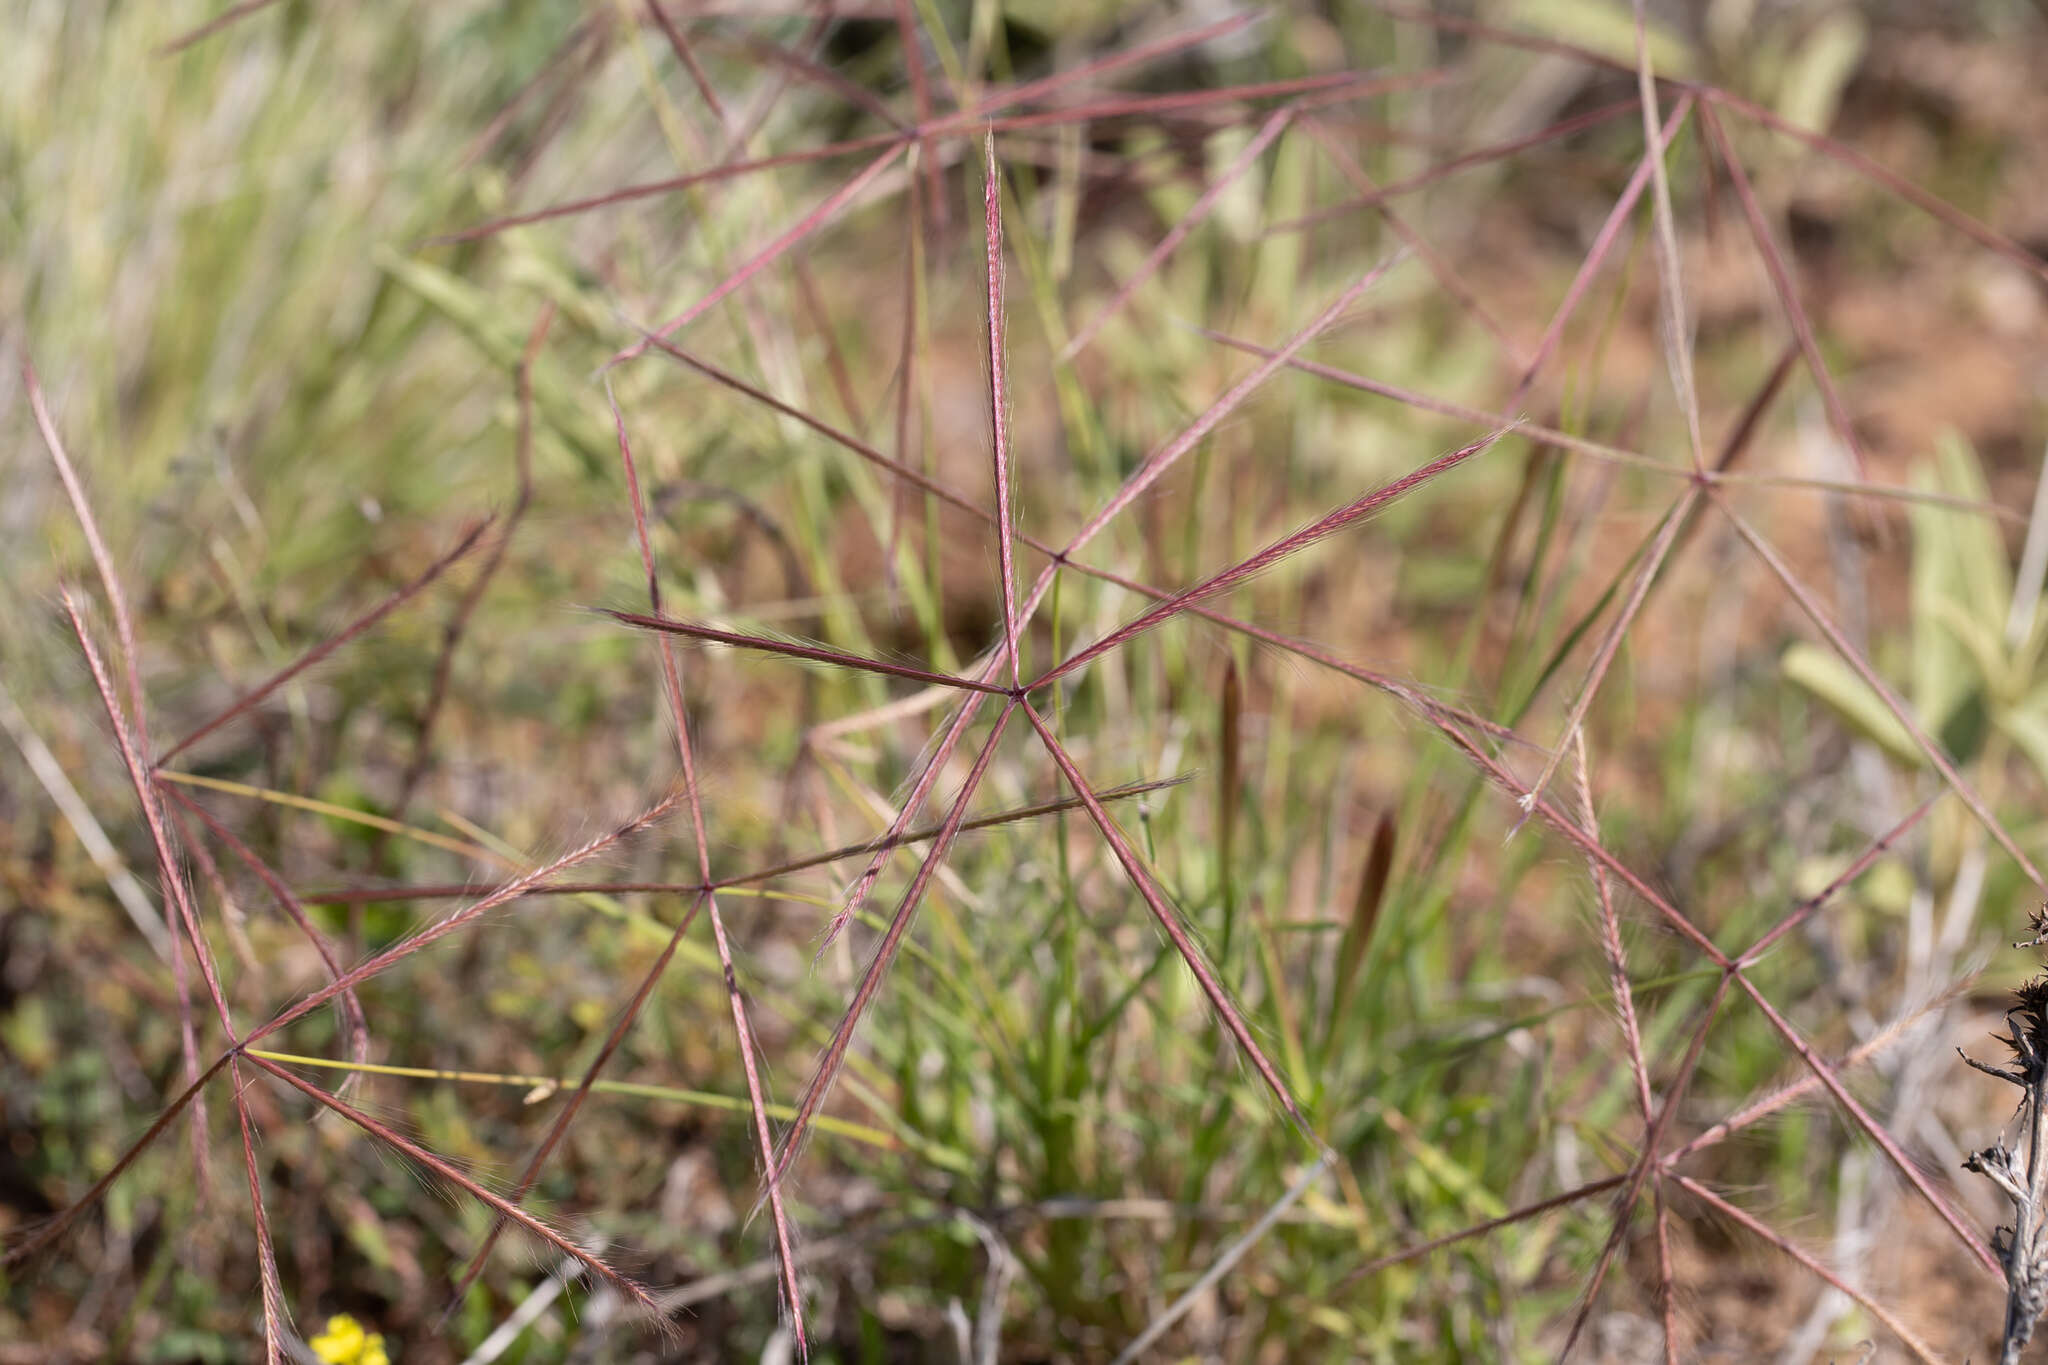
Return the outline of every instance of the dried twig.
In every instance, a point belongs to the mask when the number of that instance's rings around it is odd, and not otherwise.
[[[2014,1055],[2010,1066],[1994,1066],[1958,1052],[1970,1067],[2013,1084],[2022,1091],[2017,1116],[2022,1146],[2018,1151],[2006,1145],[2003,1134],[1990,1146],[1971,1154],[1963,1166],[1995,1183],[2012,1205],[2013,1221],[1994,1230],[1992,1245],[2005,1271],[2008,1293],[2000,1365],[2017,1365],[2048,1305],[2048,1240],[2043,1237],[2044,1223],[2048,1223],[2048,1165],[2042,1151],[2048,1144],[2048,1050],[2048,975],[2041,975],[2021,986],[2007,1018],[2010,1032],[2002,1038]],[[2048,907],[2031,915],[2032,938],[2020,947],[2036,946],[2048,939]]]

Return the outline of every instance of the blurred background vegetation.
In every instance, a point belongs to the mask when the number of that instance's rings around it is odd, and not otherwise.
[[[86,1190],[182,1084],[173,978],[117,894],[132,876],[154,903],[153,855],[55,592],[91,570],[29,417],[18,367],[33,358],[138,610],[154,734],[179,735],[394,591],[518,494],[516,364],[539,320],[531,497],[452,654],[447,702],[419,744],[445,640],[482,555],[175,762],[195,797],[282,873],[348,957],[392,944],[440,904],[330,896],[340,886],[486,882],[556,855],[633,813],[672,780],[673,752],[650,645],[588,608],[646,603],[599,364],[706,293],[865,159],[802,163],[450,243],[440,233],[705,166],[881,133],[915,108],[894,6],[669,8],[723,104],[711,109],[638,3],[277,4],[171,55],[211,7],[12,0],[0,59],[0,572],[0,1228],[18,1237]],[[1168,1334],[1159,1358],[1455,1360],[1554,1356],[1614,1217],[1598,1197],[1354,1280],[1366,1262],[1626,1168],[1641,1136],[1585,862],[1470,768],[1410,707],[1292,654],[1180,617],[1059,690],[1058,728],[1101,786],[1187,777],[1116,807],[1340,1160]],[[1003,137],[1019,522],[1057,543],[1256,361],[1199,329],[1277,346],[1368,268],[1420,237],[1312,358],[1487,412],[1504,402],[1642,150],[1637,111],[1397,197],[1398,227],[1356,196],[1636,94],[1633,74],[1448,33],[1369,6],[1303,4],[1115,79],[1124,91],[1205,90],[1347,69],[1443,75],[1316,111],[1271,144],[1076,359],[1059,355],[1277,107],[1244,100]],[[793,1188],[821,1360],[969,1360],[986,1332],[1005,1360],[1108,1359],[1185,1291],[1305,1171],[1313,1153],[1266,1098],[1085,818],[1053,815],[966,835],[935,885]],[[2042,282],[1810,149],[1728,120],[1867,461],[1859,471],[1803,370],[1776,389],[1737,468],[1837,485],[1728,489],[2037,862],[2048,858],[2036,496],[2048,385]],[[707,935],[694,930],[530,1200],[638,1279],[679,1294],[679,1342],[609,1322],[619,1305],[516,1239],[439,1322],[491,1215],[276,1084],[248,1089],[288,1304],[304,1337],[348,1312],[403,1361],[768,1357],[785,1350],[731,1023]],[[1589,783],[1603,842],[1729,952],[1740,952],[1941,786],[1919,749],[1719,516],[1685,533],[1588,716]],[[1513,434],[1481,458],[1211,605],[1553,743],[1616,602],[1683,481]],[[1001,636],[993,537],[748,397],[652,356],[610,372],[642,466],[669,612],[957,670]],[[2034,888],[1952,795],[1749,973],[1826,1056],[1866,1049],[1855,1093],[1986,1234],[2001,1210],[1955,1168],[2003,1122],[2006,1098],[1953,1060],[1996,1022]],[[971,137],[945,145],[913,232],[903,170],[681,334],[691,350],[989,502],[978,156]],[[2048,26],[2037,6],[1714,4],[1649,7],[1659,72],[1716,83],[1856,149],[2032,250],[2048,250]],[[488,1182],[509,1186],[686,907],[673,895],[524,900],[365,984],[375,1063],[354,1101]],[[259,1349],[254,1247],[230,1108],[213,1106],[209,1192],[181,1132],[153,1147],[92,1219],[6,1281],[0,1359],[245,1360]],[[684,652],[716,875],[872,838],[947,710],[915,685],[730,650]],[[1485,430],[1300,373],[1278,376],[1094,545],[1091,561],[1165,588],[1186,584]],[[1810,1097],[1691,1159],[1685,1170],[1798,1242],[1955,1358],[1994,1349],[2001,1293],[1836,1108]],[[1666,380],[1648,199],[1515,414],[1682,467],[1686,427]],[[1866,1314],[1712,1208],[1674,1202],[1670,1252],[1687,1350],[1804,1360],[1900,1349]],[[1669,160],[1709,452],[1768,379],[1791,337],[1733,191],[1688,125]],[[874,936],[811,953],[857,862],[772,880],[725,903],[776,1097],[795,1096]],[[1030,80],[1232,13],[1214,5],[917,3],[930,80]],[[227,895],[201,894],[237,1015],[263,1019],[325,979],[306,942],[220,848]],[[1616,890],[1652,1079],[1663,1093],[1720,977],[1639,903]],[[1681,1143],[1800,1070],[1751,1005],[1719,1008],[1666,1142]],[[1594,1305],[1585,1357],[1655,1359],[1659,1252],[1647,1202]],[[1630,8],[1613,0],[1501,0],[1482,17],[1634,61]],[[1065,574],[1024,651],[1042,667],[1135,614],[1132,594]],[[1059,776],[1014,725],[974,813],[1060,799]],[[690,878],[696,854],[678,823],[589,869],[617,881]],[[333,1086],[346,1041],[317,1013],[270,1041]],[[1855,479],[1998,504],[2009,516],[1840,491]],[[916,864],[899,856],[869,908],[886,917]]]

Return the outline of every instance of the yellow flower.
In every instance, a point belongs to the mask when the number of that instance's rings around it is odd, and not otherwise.
[[[369,1333],[357,1319],[347,1313],[330,1316],[325,1332],[308,1343],[319,1359],[329,1365],[391,1365],[381,1334]]]

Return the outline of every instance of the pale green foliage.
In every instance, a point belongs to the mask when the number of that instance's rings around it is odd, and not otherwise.
[[[1910,698],[1917,723],[1958,763],[1969,764],[1985,755],[1993,732],[2016,747],[2043,777],[2048,780],[2048,680],[2039,670],[2047,621],[2038,610],[2015,644],[2008,641],[2007,623],[2013,608],[2013,576],[1997,526],[1977,512],[1918,502],[1911,509],[1913,548],[1910,602]],[[1927,756],[1874,690],[1840,658],[1812,643],[1800,642],[1784,651],[1784,673],[1904,765],[1925,766]],[[1913,482],[1917,489],[1983,502],[1990,496],[1977,455],[1960,436],[1945,438],[1932,461],[1916,470]]]

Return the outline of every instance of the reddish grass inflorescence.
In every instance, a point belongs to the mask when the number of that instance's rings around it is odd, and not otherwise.
[[[1237,87],[1125,95],[1112,82],[1232,38],[1256,22],[1238,15],[1020,83],[959,87],[928,63],[917,9],[898,0],[905,98],[892,102],[799,49],[740,34],[649,0],[645,15],[726,136],[703,169],[456,227],[423,249],[486,244],[506,233],[807,164],[858,166],[689,304],[619,345],[600,377],[647,598],[645,611],[610,610],[611,621],[648,638],[675,745],[673,784],[644,809],[593,840],[495,885],[348,886],[295,890],[226,821],[177,784],[167,764],[417,598],[466,557],[482,565],[451,615],[399,788],[398,815],[426,777],[458,647],[533,499],[531,366],[549,340],[549,316],[534,323],[518,373],[517,496],[504,518],[468,527],[414,580],[166,747],[153,746],[137,621],[33,370],[25,378],[37,425],[85,533],[114,632],[112,671],[68,592],[64,604],[143,816],[178,939],[174,962],[184,1037],[183,1090],[95,1186],[6,1252],[10,1267],[53,1244],[187,1109],[204,1132],[203,1102],[224,1075],[239,1127],[261,1282],[266,1358],[283,1360],[290,1331],[246,1089],[259,1071],[490,1208],[493,1224],[450,1292],[460,1299],[508,1227],[537,1239],[652,1315],[657,1294],[524,1205],[703,912],[721,965],[786,1320],[798,1353],[808,1349],[805,1285],[788,1183],[858,1034],[962,832],[995,823],[1084,814],[1240,1054],[1301,1134],[1302,1155],[1321,1173],[1330,1141],[1189,927],[1172,891],[1111,808],[1159,784],[1100,785],[1052,718],[1059,687],[1170,622],[1199,623],[1363,683],[1445,742],[1527,819],[1585,862],[1597,908],[1592,940],[1606,971],[1632,1085],[1636,1131],[1626,1168],[1442,1235],[1360,1258],[1348,1282],[1578,1202],[1611,1199],[1612,1224],[1560,1341],[1571,1353],[1640,1208],[1655,1223],[1656,1295],[1666,1361],[1681,1357],[1672,1203],[1710,1207],[1854,1301],[1920,1359],[1936,1355],[1899,1314],[1685,1167],[1688,1160],[1801,1098],[1824,1091],[1987,1272],[1999,1265],[1968,1217],[1843,1079],[1869,1052],[1829,1060],[1749,976],[1764,954],[1924,820],[1942,793],[1928,796],[1830,883],[1740,950],[1724,949],[1687,904],[1603,843],[1586,751],[1588,714],[1647,603],[1702,524],[1720,518],[1915,739],[1944,784],[2031,881],[2041,875],[1967,779],[1788,562],[1730,501],[1733,487],[1813,485],[1789,473],[1735,470],[1764,413],[1802,366],[1859,476],[1827,490],[1877,500],[1922,496],[1874,482],[1846,404],[1730,132],[1745,124],[1794,138],[2043,279],[2048,269],[2024,249],[1850,149],[1713,86],[1658,77],[1643,44],[1634,67],[1565,44],[1421,12],[1388,12],[1481,45],[1526,45],[1636,77],[1640,95],[1453,157],[1400,183],[1378,184],[1347,154],[1335,128],[1349,103],[1456,79],[1449,68],[1416,75],[1345,71]],[[1063,541],[1027,530],[1028,476],[1016,459],[1005,232],[1006,150],[1030,133],[1188,115],[1247,133],[1238,151],[1058,351],[1055,367],[1078,366],[1270,148],[1294,138],[1320,148],[1356,198],[1266,232],[1307,234],[1380,214],[1460,311],[1493,339],[1512,381],[1491,409],[1443,400],[1310,359],[1307,351],[1371,297],[1395,261],[1362,272],[1277,345],[1200,329],[1198,335],[1255,359],[1239,380],[1136,463],[1119,489]],[[1667,484],[1672,495],[1640,549],[1559,724],[1540,734],[1224,609],[1225,597],[1462,468],[1490,458],[1510,435]],[[806,428],[894,483],[900,521],[913,493],[986,526],[994,560],[997,636],[968,668],[909,662],[669,614],[629,417],[609,387],[624,366],[666,364]],[[649,969],[623,985],[613,1025],[512,1183],[498,1191],[391,1124],[253,1048],[268,1036],[332,1001],[360,1062],[378,1039],[356,987],[518,898],[596,892],[667,892],[686,905]],[[913,346],[905,332],[891,454],[858,433],[883,403],[857,390],[836,350],[830,362],[845,426],[776,396],[693,347],[690,329],[773,271],[805,278],[804,253],[861,206],[900,197],[913,235],[939,232],[951,177],[980,174],[980,298],[990,464],[985,488],[958,487],[910,456]],[[861,843],[739,875],[713,875],[717,809],[699,773],[687,658],[677,641],[716,645],[942,689],[951,699],[886,826]],[[1371,392],[1477,427],[1478,435],[1181,586],[1156,587],[1088,556],[1092,544],[1270,384],[1324,382]],[[1526,348],[1394,200],[1423,186],[1634,115],[1658,151],[1641,155],[1547,328]],[[899,848],[924,847],[781,1129],[718,893],[838,859],[867,859],[817,939],[821,956],[861,916]],[[1672,382],[1691,448],[1675,459],[1593,441],[1531,420],[1520,411],[1555,364],[1566,328],[1649,196]],[[1689,123],[1703,131],[1712,174],[1731,184],[1789,333],[1779,359],[1717,448],[1702,425],[1665,152]],[[260,880],[318,954],[328,982],[260,1023],[234,1017],[187,866],[219,884],[207,839]],[[1683,1141],[1673,1135],[1713,1023],[1746,997],[1808,1074]],[[721,100],[697,52],[714,44],[793,81],[836,93],[886,131],[756,157],[750,134],[770,113]],[[1631,897],[1718,978],[1690,1031],[1653,1049],[1638,1021],[1620,901]],[[1034,627],[1063,572],[1117,586],[1139,602],[1124,622],[1033,671]],[[303,902],[464,900],[386,949],[349,963],[304,914]],[[659,838],[685,812],[696,865],[692,882],[569,880],[577,868],[623,840]],[[1062,799],[985,817],[972,814],[1005,737],[1023,737],[1066,789]],[[165,49],[229,42],[268,6],[248,2]],[[201,1052],[185,975],[194,967],[226,1044],[212,1057]],[[1360,953],[1384,889],[1392,826],[1382,828],[1361,902]],[[586,31],[579,25],[546,70],[564,70]]]

